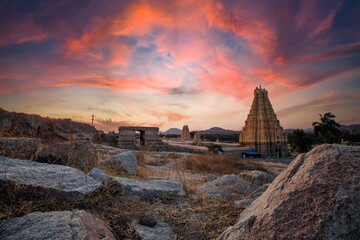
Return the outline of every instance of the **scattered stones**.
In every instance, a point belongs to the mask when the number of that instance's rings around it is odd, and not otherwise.
[[[98,168],[94,168],[87,174],[91,177],[103,183],[108,183],[110,182],[110,178],[100,169]]]
[[[9,240],[38,239],[44,240],[47,239],[78,239],[82,240],[89,239],[104,239],[109,240],[116,239],[115,237],[105,222],[82,210],[72,211],[59,211],[40,213],[42,212],[36,212],[28,214],[24,216],[10,219],[3,223],[0,229],[0,239]]]
[[[273,179],[272,176],[271,176],[265,172],[257,170],[253,170],[255,171],[250,171],[242,172],[240,175],[240,177],[248,181],[257,186],[262,186],[267,183],[272,182]]]
[[[114,168],[117,171],[123,171],[132,174],[137,174],[137,159],[135,155],[132,151],[125,151],[127,152],[120,153],[113,156],[109,159],[104,162],[104,165],[107,166]]]
[[[233,195],[246,194],[251,193],[257,189],[257,187],[253,185],[248,181],[244,179],[242,179],[235,175],[224,175],[211,182],[206,183],[203,185],[199,187],[197,191],[205,195],[212,197],[216,197],[225,199]]]
[[[41,142],[40,139],[36,138],[9,138],[1,137],[0,140],[0,156],[5,156],[13,158],[24,159],[34,159],[39,148]]]
[[[144,225],[137,223],[134,224],[134,228],[137,234],[139,239],[144,240],[169,240],[173,239],[173,233],[171,228],[170,225],[164,222],[157,222],[153,227]]]
[[[8,158],[6,157],[0,157],[0,185],[11,183],[24,185],[34,190],[36,195],[49,195],[61,199],[65,199],[69,197],[76,197],[87,194],[100,187],[102,184],[93,178],[88,176],[76,169],[66,166],[52,164],[40,163],[32,161],[26,161]]]
[[[299,155],[284,172],[279,175],[263,194],[241,213],[238,223],[224,232],[218,239],[328,239],[359,239],[360,233],[360,147],[353,147],[330,145],[322,145],[315,148],[308,153]]]
[[[156,197],[164,197],[171,198],[179,196],[185,196],[185,193],[183,189],[182,185],[176,182],[155,180],[149,181],[143,181],[132,179],[125,178],[121,177],[112,177],[118,184],[127,194],[132,195],[138,196],[145,199],[148,199]]]
[[[40,162],[60,164],[69,166],[77,168],[87,172],[95,166],[97,162],[97,154],[95,146],[91,143],[87,141],[74,141],[76,142],[59,143],[46,146],[38,153],[36,160]]]
[[[147,213],[143,215],[142,215],[139,220],[139,223],[142,225],[146,226],[153,227],[155,226],[157,222],[156,218],[152,215],[148,213]]]

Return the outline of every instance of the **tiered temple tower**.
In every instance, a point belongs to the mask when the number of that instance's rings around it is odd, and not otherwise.
[[[182,129],[181,136],[181,140],[184,141],[190,141],[192,140],[191,137],[188,125],[184,125]]]
[[[246,121],[239,138],[239,141],[242,146],[249,146],[254,150],[260,153],[264,156],[271,157],[283,157],[287,155],[287,137],[283,130],[277,117],[273,109],[270,101],[268,95],[268,91],[264,89],[260,87],[259,89],[257,86],[254,92],[254,97],[252,105]]]

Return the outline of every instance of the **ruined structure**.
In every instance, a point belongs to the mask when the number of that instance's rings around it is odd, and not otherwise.
[[[190,141],[192,140],[191,137],[188,125],[184,125],[182,129],[181,136],[181,140],[184,141]]]
[[[260,87],[259,89],[257,86],[254,92],[254,97],[250,112],[248,116],[239,138],[240,145],[245,146],[249,146],[254,150],[260,153],[264,156],[271,157],[283,157],[287,155],[287,138],[273,109],[268,96],[268,91]]]
[[[160,128],[154,127],[132,126],[120,126],[118,136],[118,147],[122,148],[131,149],[147,149],[151,148],[154,149],[158,149],[164,146],[164,144],[159,137],[158,132]]]
[[[202,145],[202,142],[200,133],[195,133],[193,140],[193,143],[198,146]]]

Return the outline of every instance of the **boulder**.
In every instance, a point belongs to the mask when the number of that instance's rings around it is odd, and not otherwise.
[[[41,240],[54,239],[101,239],[111,240],[112,239],[116,239],[115,237],[105,222],[82,210],[76,210],[72,211],[68,211],[38,212],[31,213],[24,216],[10,219],[3,223],[0,229],[0,239],[9,240],[37,239]]]
[[[84,195],[91,192],[97,188],[101,187],[101,183],[76,169],[66,166],[42,163],[31,161],[26,161],[8,158],[6,157],[0,157],[0,187],[9,183],[25,185],[34,190],[36,195],[46,195],[53,196],[60,199],[65,199],[69,197],[76,197]]]
[[[302,154],[292,161],[286,170],[279,175],[263,194],[241,213],[237,224],[228,228],[218,239],[283,239],[359,239],[360,233],[360,147],[354,147],[330,145],[322,145],[315,148],[306,154]]]
[[[0,156],[5,156],[13,158],[24,159],[34,159],[39,148],[41,143],[40,139],[34,138],[9,138],[1,137],[0,140]]]
[[[222,198],[224,199],[228,198],[232,195],[236,195],[247,194],[254,192],[259,188],[252,184],[248,181],[237,176],[232,174],[233,175],[224,175],[220,177],[213,181],[205,183],[197,189],[197,192],[201,193],[207,196],[212,197]]]
[[[103,183],[108,183],[110,182],[110,178],[100,169],[98,168],[94,168],[87,174],[91,177]]]
[[[124,190],[126,194],[137,196],[142,197],[140,198],[148,199],[156,197],[165,197],[172,198],[178,196],[185,196],[185,193],[183,189],[182,185],[176,182],[155,180],[149,181],[143,181],[132,179],[125,178],[121,177],[112,177],[119,184],[120,188]]]
[[[240,173],[240,177],[250,182],[255,185],[260,187],[267,183],[272,182],[274,178],[265,172],[257,170],[252,170],[254,171],[247,171]]]
[[[164,222],[158,221],[155,225],[151,227],[152,226],[143,225],[139,223],[135,223],[134,226],[135,231],[137,235],[140,240],[172,240],[173,238],[173,233],[170,225]]]
[[[93,168],[97,163],[97,152],[94,144],[90,142],[86,141],[75,141],[73,142],[59,143],[46,146],[37,154],[36,161],[48,163],[53,163],[58,164],[65,165],[77,168],[86,172]]]
[[[127,152],[120,153],[113,156],[104,162],[104,165],[107,166],[114,168],[114,170],[119,171],[123,171],[132,174],[136,174],[137,172],[137,159],[135,155],[132,151],[125,151]]]

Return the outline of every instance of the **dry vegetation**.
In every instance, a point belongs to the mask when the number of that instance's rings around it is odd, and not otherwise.
[[[219,236],[226,228],[235,223],[243,207],[234,204],[233,199],[223,200],[204,198],[195,192],[196,187],[205,182],[204,177],[200,180],[190,180],[186,178],[198,175],[205,176],[210,173],[218,175],[229,174],[237,174],[244,170],[260,170],[267,171],[264,164],[225,156],[195,155],[183,155],[175,153],[159,153],[140,151],[135,153],[138,160],[138,174],[135,178],[150,179],[156,178],[165,180],[175,176],[183,185],[188,196],[175,199],[157,198],[149,200],[143,200],[126,196],[114,183],[110,183],[82,198],[62,200],[56,199],[53,193],[46,193],[39,195],[36,190],[21,185],[9,184],[0,184],[0,226],[6,219],[25,215],[29,213],[39,211],[43,212],[79,209],[87,211],[107,222],[118,239],[138,239],[132,226],[135,220],[145,213],[149,212],[171,224],[177,239],[213,239]],[[92,158],[79,158],[79,154],[75,149],[75,142],[70,142],[70,148],[68,152],[68,159],[62,164],[78,168],[86,173],[93,167],[99,167],[111,176],[120,175],[114,168],[102,166],[99,162],[94,163]],[[171,166],[169,172],[160,171],[156,172],[147,169],[145,165],[156,166]],[[101,155],[95,150],[95,155],[98,159]],[[122,176],[128,176],[122,172]]]

